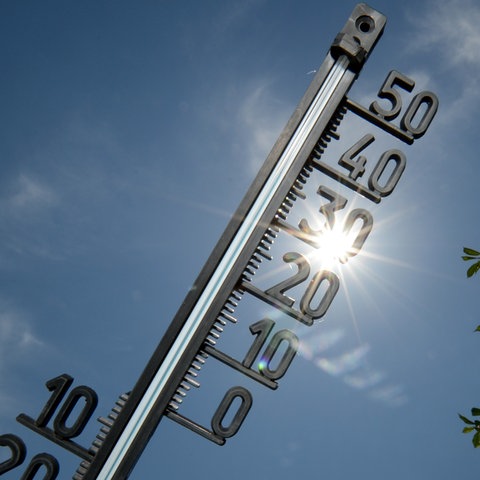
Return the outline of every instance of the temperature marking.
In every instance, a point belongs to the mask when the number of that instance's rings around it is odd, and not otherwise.
[[[226,354],[219,350],[211,346],[207,345],[203,348],[207,354],[217,359],[227,365],[233,368],[248,377],[272,389],[276,389],[278,386],[277,382],[263,376]]]

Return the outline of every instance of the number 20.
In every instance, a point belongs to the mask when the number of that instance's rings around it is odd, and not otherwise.
[[[0,475],[9,472],[23,463],[26,456],[26,448],[24,443],[18,436],[11,434],[5,434],[0,436],[0,447],[7,447],[10,451],[10,458],[0,463]],[[42,480],[52,480],[56,479],[59,471],[59,466],[58,462],[53,456],[46,453],[42,453],[33,457],[20,479],[21,480],[33,480],[42,467],[46,470]]]
[[[324,316],[337,292],[339,288],[339,279],[334,273],[326,270],[321,270],[314,275],[300,300],[300,312],[309,319],[307,325],[313,325],[313,319],[318,319]],[[310,265],[306,257],[296,252],[288,252],[283,256],[283,260],[287,263],[295,263],[298,268],[297,273],[270,288],[265,291],[265,293],[290,307],[294,304],[295,300],[285,295],[286,291],[298,285],[306,280],[310,273]],[[328,285],[317,307],[313,308],[312,303],[315,295],[324,281],[327,281]]]

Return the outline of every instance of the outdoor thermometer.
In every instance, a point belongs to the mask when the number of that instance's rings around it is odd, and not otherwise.
[[[397,71],[391,71],[378,91],[377,98],[365,106],[349,98],[347,94],[383,31],[387,18],[365,4],[358,4],[344,27],[334,40],[325,59],[186,297],[135,385],[125,388],[110,412],[100,419],[100,431],[89,447],[84,447],[76,441],[92,417],[98,401],[96,392],[88,386],[76,386],[71,376],[63,373],[45,382],[50,396],[38,415],[19,414],[17,421],[81,458],[76,472],[62,472],[61,479],[71,475],[74,480],[122,480],[127,478],[161,420],[167,418],[219,445],[236,435],[255,403],[251,387],[276,389],[301,347],[302,332],[320,329],[339,291],[344,288],[342,271],[349,262],[353,264],[369,238],[374,224],[373,212],[395,190],[404,173],[408,159],[399,147],[413,142],[426,133],[437,111],[438,99],[431,91],[416,91],[414,80]],[[17,468],[21,479],[56,479],[59,474],[59,463],[53,455],[42,453],[27,457],[25,443],[19,436],[8,433],[0,436],[0,446],[9,448],[9,458],[0,465],[0,475]],[[211,364],[220,365],[234,380],[219,396],[206,396],[209,412],[207,421],[189,416],[187,407],[199,390],[202,368],[208,369]],[[233,352],[223,342],[235,337]],[[325,255],[332,250],[328,262]]]

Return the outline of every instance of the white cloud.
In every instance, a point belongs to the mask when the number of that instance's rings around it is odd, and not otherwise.
[[[440,2],[428,2],[428,10],[425,14],[412,16],[411,21],[419,28],[410,45],[412,49],[433,50],[440,52],[447,67],[459,66],[473,68],[478,71],[480,67],[480,31],[478,27],[480,23],[480,5],[472,0],[449,0]]]
[[[198,110],[203,112],[203,119],[212,125],[212,130],[217,132],[215,142],[223,136],[230,149],[229,155],[238,160],[231,163],[235,165],[241,165],[241,170],[236,173],[244,173],[251,177],[257,173],[287,122],[294,106],[279,98],[275,86],[275,80],[267,75],[263,75],[240,84],[236,78],[227,85],[223,85],[221,89],[211,89],[216,93],[208,99],[209,108],[200,107]]]
[[[291,106],[281,102],[276,99],[271,88],[271,82],[264,80],[259,82],[243,96],[244,102],[239,106],[238,113],[238,120],[246,138],[245,145],[247,145],[248,164],[252,173],[257,173],[275,142],[285,124],[288,119],[288,113],[292,110]]]
[[[251,15],[252,10],[260,7],[264,2],[264,0],[242,0],[235,2],[229,2],[224,4],[225,8],[220,11],[214,23],[215,28],[217,34],[221,35],[243,22],[248,20],[249,15]]]
[[[345,331],[341,329],[328,330],[330,331],[320,330],[315,334],[311,333],[300,338],[299,353],[305,358],[309,360],[313,360],[327,349],[332,347],[338,343],[345,335]]]
[[[56,197],[51,189],[30,177],[21,173],[17,180],[14,194],[7,200],[11,207],[19,209],[31,208],[35,208],[35,209],[49,206],[56,203]]]
[[[32,353],[44,348],[45,344],[36,335],[26,315],[1,298],[0,300],[0,379],[5,382],[5,377],[12,373],[12,371],[21,365],[29,362]],[[8,408],[9,398],[5,393],[0,392],[0,413],[3,413]]]
[[[43,343],[34,333],[25,315],[20,312],[4,301],[0,301],[0,372],[17,359],[24,356],[33,349],[43,347]]]
[[[323,370],[333,376],[339,376],[357,369],[362,365],[370,349],[369,345],[363,344],[353,349],[347,351],[338,357],[334,358],[318,358],[315,362],[316,365]]]
[[[404,391],[403,387],[399,385],[387,385],[371,391],[370,396],[374,399],[382,402],[390,406],[395,407],[399,407],[404,405],[408,402],[408,398]]]
[[[0,232],[2,239],[0,246],[0,266],[11,264],[12,251],[15,254],[31,254],[42,257],[57,258],[57,254],[52,249],[46,236],[40,232],[45,232],[50,222],[50,214],[53,208],[57,208],[60,203],[58,196],[50,186],[27,173],[21,173],[10,181],[5,187],[0,198]]]
[[[417,13],[410,15],[410,22],[415,26],[416,30],[409,43],[410,53],[427,52],[432,55],[435,63],[435,68],[440,72],[442,81],[446,90],[453,87],[453,98],[448,105],[441,103],[441,110],[445,110],[445,115],[441,115],[441,122],[448,126],[455,123],[460,119],[465,120],[468,115],[476,115],[476,107],[480,99],[480,94],[477,83],[480,72],[480,19],[480,4],[472,0],[450,0],[442,2],[429,1],[426,8],[421,14]],[[449,97],[446,93],[444,98]]]
[[[25,219],[25,215],[32,214],[37,215],[41,212],[49,209],[58,203],[58,199],[52,188],[26,173],[21,173],[14,179],[10,183],[7,187],[3,196],[0,200],[0,213],[3,220],[10,218],[20,218]]]
[[[0,378],[2,378],[2,388],[9,383],[9,376],[17,376],[19,371],[23,366],[31,363],[32,356],[40,350],[45,350],[45,345],[35,334],[27,315],[19,310],[0,297]],[[18,407],[18,401],[17,394],[10,389],[0,388],[0,417],[10,417],[15,414]]]
[[[409,37],[407,52],[412,55],[421,54],[424,60],[422,62],[431,74],[428,82],[417,86],[433,91],[438,94],[440,105],[432,130],[428,137],[430,146],[437,145],[437,161],[447,162],[451,161],[451,146],[457,147],[454,140],[449,142],[445,139],[453,139],[453,131],[458,131],[459,124],[471,128],[476,124],[477,112],[480,101],[480,92],[477,85],[480,74],[480,5],[477,0],[448,0],[440,2],[428,0],[418,10],[409,12],[409,20],[414,29]]]
[[[406,403],[408,398],[404,388],[398,384],[393,384],[386,373],[371,366],[369,361],[370,345],[364,343],[352,348],[344,349],[341,344],[347,332],[339,329],[321,330],[317,334],[310,332],[300,336],[300,344],[299,353],[305,360],[309,361],[326,373],[342,381],[351,388],[364,392],[370,398],[387,406],[396,407]],[[341,353],[334,356],[327,356],[322,352],[332,348],[340,349]]]

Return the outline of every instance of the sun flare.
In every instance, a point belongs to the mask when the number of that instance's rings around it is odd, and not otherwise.
[[[345,263],[352,254],[353,253],[352,246],[353,240],[352,235],[345,233],[341,228],[325,229],[317,242],[318,248],[315,254],[316,260],[320,262],[323,267],[328,267],[337,262]]]

